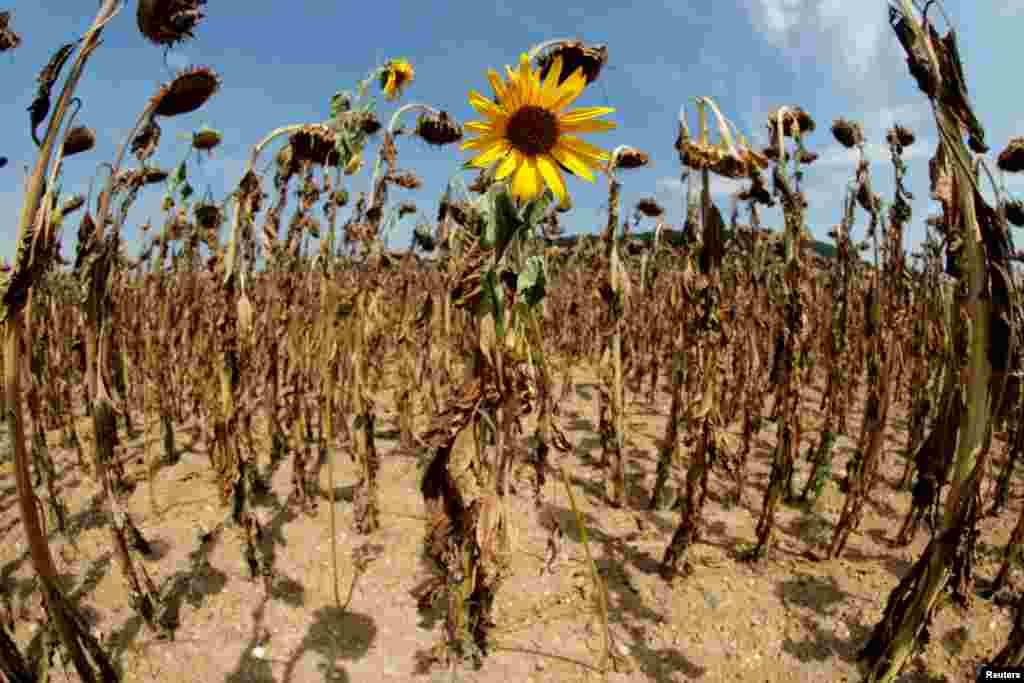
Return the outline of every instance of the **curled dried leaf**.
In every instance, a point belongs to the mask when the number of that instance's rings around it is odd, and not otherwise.
[[[659,205],[655,199],[651,198],[643,198],[637,202],[636,207],[639,212],[648,217],[657,217],[663,215],[664,209]]]

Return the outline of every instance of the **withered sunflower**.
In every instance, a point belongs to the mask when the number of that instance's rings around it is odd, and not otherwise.
[[[396,100],[401,96],[403,90],[414,78],[415,72],[411,64],[406,59],[394,59],[388,61],[384,66],[380,76],[381,86],[385,94],[385,99]]]
[[[529,200],[541,194],[546,184],[562,204],[568,203],[568,195],[560,168],[593,182],[592,168],[606,167],[610,154],[582,140],[577,134],[605,131],[615,128],[614,122],[594,120],[598,117],[616,111],[611,107],[590,107],[564,111],[580,94],[587,83],[585,72],[580,68],[559,84],[563,61],[556,56],[542,82],[539,70],[532,70],[527,54],[521,54],[518,72],[506,66],[507,80],[503,82],[494,70],[487,71],[496,98],[492,101],[472,90],[469,94],[470,105],[487,120],[466,123],[465,129],[480,136],[462,144],[462,149],[479,152],[470,162],[475,167],[486,168],[497,162],[496,179],[512,178],[512,193],[518,200]]]

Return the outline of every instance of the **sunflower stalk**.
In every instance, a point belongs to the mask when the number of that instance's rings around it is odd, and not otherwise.
[[[940,138],[939,150],[954,181],[955,194],[943,202],[948,226],[954,214],[962,245],[960,310],[968,322],[964,394],[966,406],[962,414],[952,479],[938,536],[929,543],[918,562],[890,596],[885,612],[861,655],[866,665],[865,683],[889,683],[895,679],[915,649],[953,575],[955,562],[977,511],[980,476],[984,466],[982,443],[988,424],[991,401],[992,360],[989,355],[991,302],[983,295],[990,273],[986,258],[986,241],[998,238],[990,229],[983,237],[977,209],[983,205],[971,167],[970,154],[962,138],[961,120],[975,121],[967,97],[952,29],[948,41],[940,42],[926,17],[918,23],[911,0],[900,0],[892,12],[893,25],[908,54],[908,64],[931,101]],[[979,136],[976,130],[971,130],[973,144]],[[993,242],[991,253],[996,253],[999,246]]]

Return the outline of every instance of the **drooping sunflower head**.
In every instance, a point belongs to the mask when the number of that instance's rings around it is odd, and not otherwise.
[[[587,76],[581,68],[562,80],[562,59],[555,57],[542,81],[539,69],[532,69],[527,54],[521,54],[518,71],[507,67],[504,82],[493,69],[487,73],[494,92],[494,101],[474,91],[469,92],[469,102],[485,120],[466,123],[465,129],[479,136],[462,144],[462,149],[477,152],[470,164],[485,169],[497,163],[495,180],[511,179],[512,194],[517,200],[525,201],[541,195],[546,185],[563,205],[569,202],[561,169],[593,182],[595,177],[590,168],[605,168],[610,154],[582,140],[579,134],[611,130],[616,124],[596,118],[616,111],[611,107],[589,107],[566,111],[587,85]]]
[[[381,86],[384,91],[386,100],[395,100],[400,97],[404,88],[414,79],[415,73],[411,64],[406,59],[395,59],[387,61],[381,72],[380,79]]]

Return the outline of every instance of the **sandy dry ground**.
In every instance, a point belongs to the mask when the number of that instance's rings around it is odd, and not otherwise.
[[[433,676],[418,672],[418,655],[438,641],[442,620],[419,614],[410,591],[428,575],[420,556],[424,517],[416,459],[395,450],[393,413],[380,420],[382,530],[364,538],[351,532],[351,491],[357,472],[345,453],[338,460],[340,594],[352,596],[346,611],[335,607],[331,579],[327,500],[309,517],[284,505],[290,486],[290,462],[275,472],[271,494],[259,500],[256,510],[273,549],[275,574],[270,591],[248,579],[237,532],[229,528],[202,544],[198,537],[226,518],[210,475],[208,458],[186,428],[178,429],[181,462],[158,472],[155,484],[158,513],[151,510],[144,464],[132,463],[127,471],[140,481],[128,501],[135,520],[155,549],[146,565],[155,582],[180,610],[181,625],[173,642],[158,641],[128,607],[122,578],[110,551],[104,516],[96,510],[97,485],[80,474],[68,452],[58,450],[61,493],[71,510],[73,544],[54,535],[52,546],[68,590],[91,620],[127,681],[177,680],[274,683],[431,681]],[[596,391],[592,372],[579,370],[575,395],[563,408],[563,425],[577,452],[564,457],[611,600],[612,626],[621,663],[612,681],[778,681],[858,681],[855,656],[882,612],[886,598],[927,542],[925,529],[908,549],[889,546],[909,505],[909,494],[892,489],[902,470],[902,412],[895,411],[881,482],[842,560],[813,563],[805,552],[828,542],[844,496],[831,484],[814,512],[790,506],[780,507],[776,548],[757,566],[737,561],[740,552],[752,545],[767,478],[775,427],[769,423],[759,436],[742,505],[725,504],[732,484],[722,472],[713,477],[705,541],[690,551],[695,573],[668,586],[657,574],[657,566],[678,519],[678,512],[645,510],[668,405],[664,394],[654,406],[632,401],[627,422],[631,505],[615,511],[601,497],[603,472],[592,463],[599,449],[593,422]],[[525,472],[513,505],[517,534],[513,573],[498,595],[497,647],[480,671],[460,671],[463,681],[598,681],[601,633],[579,533],[564,491],[549,481],[541,508],[535,506]],[[978,598],[966,613],[950,605],[939,614],[926,650],[898,680],[908,682],[973,680],[974,667],[1001,647],[1011,626],[1012,610]],[[18,617],[17,639],[23,646],[31,640],[41,613],[18,521],[13,479],[0,477],[0,579]],[[992,577],[1020,509],[1018,478],[1009,511],[983,521],[978,566],[979,587]],[[557,519],[566,537],[553,571],[545,572],[547,538],[541,518]],[[811,389],[806,399],[803,452],[818,439],[820,394]],[[834,471],[844,473],[851,443],[841,438]],[[124,455],[140,454],[151,438],[128,442]],[[353,557],[371,557],[365,573],[355,576]],[[802,459],[797,482],[800,486],[809,466]]]

